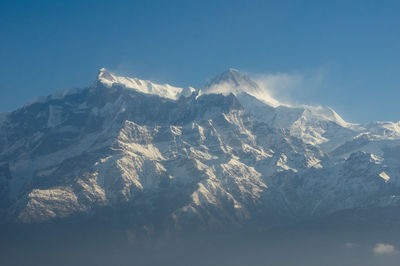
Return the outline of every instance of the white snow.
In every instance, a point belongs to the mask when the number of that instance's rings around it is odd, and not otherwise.
[[[168,84],[157,84],[147,80],[143,80],[135,78],[124,77],[115,75],[108,72],[105,68],[101,68],[98,75],[98,80],[108,87],[111,87],[115,85],[135,90],[142,93],[156,95],[165,98],[176,100],[182,95],[185,96],[189,96],[196,90],[192,87],[185,88],[175,87]]]
[[[383,180],[384,178],[385,182],[388,182],[390,178],[384,171],[380,173],[379,175]]]
[[[386,139],[394,140],[396,139],[400,139],[400,121],[398,122],[382,121],[378,121],[376,122],[372,122],[364,125],[366,131],[370,132],[373,135],[377,137],[375,138]]]

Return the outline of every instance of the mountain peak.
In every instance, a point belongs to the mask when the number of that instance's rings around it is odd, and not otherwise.
[[[104,84],[111,86],[113,82],[117,81],[116,80],[115,76],[111,74],[111,73],[106,70],[106,68],[100,68],[98,72],[97,79],[98,80]]]
[[[270,95],[267,91],[263,89],[254,81],[251,78],[248,74],[240,72],[238,69],[230,68],[223,72],[207,82],[203,90],[203,93],[211,93],[227,95],[231,93],[237,96],[241,95],[246,94],[250,95],[267,104],[275,107],[280,105],[280,103]]]
[[[99,69],[99,73],[97,75],[97,79],[103,79],[110,80],[110,81],[114,80],[114,79],[113,75],[109,72],[103,67]]]
[[[224,83],[229,83],[234,86],[238,87],[242,87],[259,88],[257,83],[252,80],[251,79],[248,74],[240,72],[239,70],[233,68],[229,68],[229,69],[223,72],[212,79],[208,82],[207,83],[205,87],[209,88],[210,87]]]

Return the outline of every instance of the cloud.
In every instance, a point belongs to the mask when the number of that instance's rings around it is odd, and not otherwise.
[[[379,243],[378,244],[377,243],[373,249],[374,254],[381,255],[390,254],[394,254],[398,252],[394,246],[389,244]]]

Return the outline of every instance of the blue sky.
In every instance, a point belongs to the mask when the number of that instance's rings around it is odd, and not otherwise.
[[[276,77],[273,90],[276,96],[290,102],[331,106],[346,119],[353,122],[364,122],[376,120],[400,121],[400,1],[187,1],[0,1],[0,111],[7,111],[15,109],[36,96],[49,94],[56,90],[87,86],[94,80],[99,68],[104,67],[116,73],[182,86],[200,86],[208,79],[230,67],[258,76]]]

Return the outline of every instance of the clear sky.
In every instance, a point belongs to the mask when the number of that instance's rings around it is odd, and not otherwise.
[[[49,94],[56,90],[87,86],[93,81],[100,67],[105,67],[112,72],[179,86],[201,86],[208,79],[230,67],[246,72],[256,77],[268,75],[275,96],[291,102],[329,105],[350,122],[364,122],[376,120],[400,121],[400,1],[217,1],[150,1],[10,1],[0,0],[0,111],[11,111],[36,96]]]

